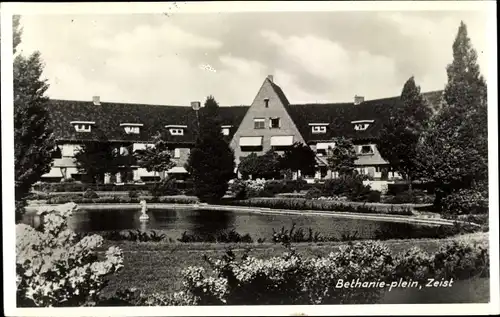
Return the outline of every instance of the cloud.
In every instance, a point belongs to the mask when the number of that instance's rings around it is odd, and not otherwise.
[[[288,60],[301,68],[300,72],[308,72],[315,77],[317,82],[327,82],[331,88],[323,93],[323,97],[329,97],[331,101],[342,101],[351,100],[356,92],[372,99],[382,97],[390,88],[399,88],[399,84],[396,80],[396,66],[394,60],[386,56],[372,54],[366,51],[349,51],[340,44],[326,39],[310,35],[301,37],[297,36],[283,37],[274,31],[261,31],[263,38],[275,45],[283,58]],[[297,96],[307,97],[309,95],[310,100],[317,100],[318,96],[298,91]],[[291,100],[295,101],[295,92],[284,87]],[[300,81],[295,80],[295,86],[300,85]],[[276,75],[276,81],[280,83],[280,77]],[[354,85],[358,91],[353,91]],[[308,100],[299,100],[303,102]]]
[[[473,45],[477,49],[482,72],[487,73],[485,54],[487,48],[485,15],[477,12],[443,12],[273,12],[190,14],[175,14],[169,17],[160,14],[110,15],[41,15],[23,16],[21,22],[24,28],[22,48],[26,53],[39,49],[46,64],[45,73],[51,85],[47,95],[58,98],[91,100],[92,95],[99,94],[102,100],[143,103],[188,105],[191,100],[202,100],[209,95],[214,95],[221,105],[250,104],[266,75],[272,74],[292,102],[336,101],[350,101],[356,93],[369,99],[398,95],[405,81],[414,74],[423,91],[442,89],[446,81],[445,67],[452,59],[451,46],[461,19],[466,22]]]

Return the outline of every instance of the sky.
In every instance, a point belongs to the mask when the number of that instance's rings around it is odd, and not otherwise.
[[[47,95],[53,99],[92,100],[92,96],[100,96],[102,101],[170,105],[189,105],[191,101],[204,101],[208,95],[213,95],[221,106],[238,105],[250,105],[267,75],[273,75],[276,83],[281,86],[291,103],[336,102],[351,102],[356,94],[364,96],[366,100],[400,95],[403,84],[412,75],[423,92],[443,89],[446,82],[446,65],[452,61],[452,44],[461,21],[465,22],[483,74],[487,76],[487,17],[484,11],[399,11],[338,12],[265,12],[201,13],[94,15],[28,15],[20,17],[23,30],[21,49],[23,55],[39,50],[45,64],[44,75],[50,85]]]

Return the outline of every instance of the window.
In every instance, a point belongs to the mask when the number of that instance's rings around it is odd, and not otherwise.
[[[312,133],[318,134],[322,133],[326,133],[326,126],[312,126]]]
[[[91,130],[91,125],[89,124],[76,124],[75,126],[75,130],[78,132],[90,132]]]
[[[370,124],[365,123],[363,124],[356,124],[354,128],[356,129],[354,130],[362,131],[367,129],[369,125]]]
[[[373,148],[369,145],[364,145],[360,147],[360,154],[373,154]]]
[[[317,155],[320,156],[325,156],[327,154],[327,150],[325,149],[317,149],[316,152]]]
[[[270,118],[270,128],[273,129],[279,129],[280,127],[280,118]]]
[[[169,130],[171,135],[184,135],[184,130],[179,128],[173,128]]]
[[[254,121],[254,129],[264,129],[265,127],[265,119],[261,118],[255,118]]]
[[[140,128],[137,126],[126,126],[125,128],[125,132],[128,134],[139,134],[140,132]]]
[[[269,98],[265,98],[264,101],[266,109],[267,108],[269,107]]]
[[[174,158],[180,158],[180,150],[179,148],[175,148],[174,151]]]
[[[222,133],[224,136],[228,136],[230,133],[230,129],[228,128],[222,128]]]

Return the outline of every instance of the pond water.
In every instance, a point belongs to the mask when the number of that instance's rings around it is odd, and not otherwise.
[[[143,222],[139,220],[141,214],[139,210],[80,210],[72,215],[69,222],[70,227],[77,232],[95,232],[131,229],[150,230],[159,230],[176,240],[185,232],[200,235],[205,235],[233,229],[243,235],[248,233],[253,239],[264,238],[268,240],[272,237],[273,229],[280,230],[283,226],[289,230],[294,222],[297,228],[306,229],[310,228],[324,236],[340,238],[344,235],[354,236],[364,239],[379,238],[383,232],[399,233],[405,235],[421,226],[402,223],[386,222],[313,215],[263,214],[238,211],[220,211],[184,208],[186,209],[148,209],[149,221]],[[36,220],[34,215],[26,216],[25,222],[33,225]]]

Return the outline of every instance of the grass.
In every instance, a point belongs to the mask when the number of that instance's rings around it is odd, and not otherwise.
[[[173,292],[179,290],[182,284],[181,270],[189,266],[202,266],[208,269],[208,265],[203,259],[204,254],[214,258],[218,258],[223,255],[228,248],[233,249],[237,255],[242,254],[246,248],[251,247],[250,255],[260,258],[269,258],[282,254],[286,249],[280,244],[266,243],[259,244],[237,243],[218,244],[214,243],[162,243],[115,241],[106,241],[104,247],[108,247],[112,245],[120,247],[124,253],[124,269],[119,273],[111,278],[109,284],[104,291],[105,296],[113,294],[116,290],[135,287],[146,293],[163,292]],[[451,239],[390,240],[385,242],[395,255],[412,247],[417,246],[430,253],[437,251],[445,240]],[[309,257],[324,256],[346,243],[340,242],[325,242],[321,243],[301,243],[293,246],[304,256]],[[465,240],[473,242],[488,241],[488,233],[479,233],[458,237]]]

